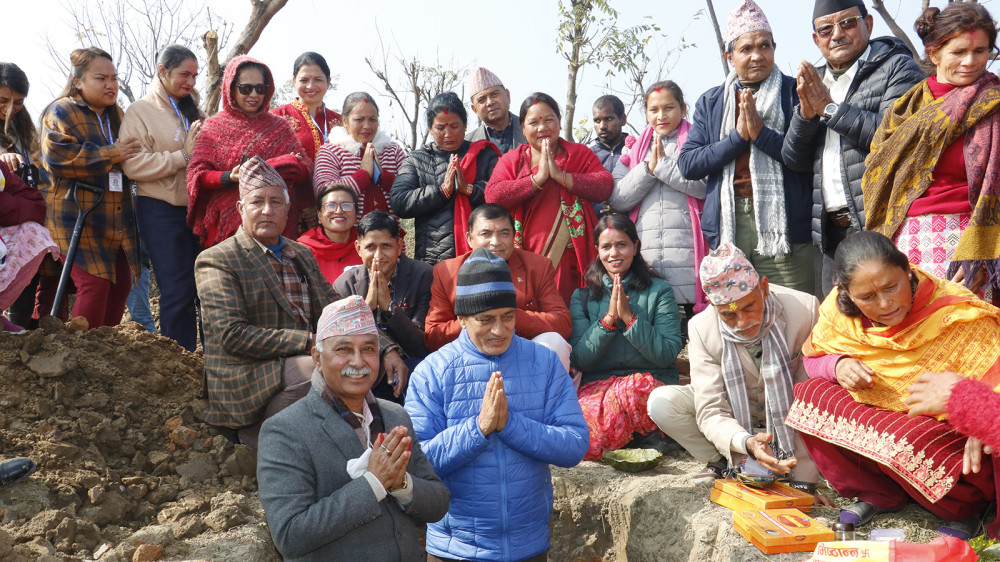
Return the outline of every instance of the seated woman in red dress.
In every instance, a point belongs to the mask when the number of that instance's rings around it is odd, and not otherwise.
[[[356,248],[357,236],[356,228],[359,206],[358,196],[353,187],[345,183],[331,183],[320,192],[317,216],[320,224],[302,234],[297,241],[308,247],[313,253],[324,276],[331,284],[348,268],[362,264],[362,260]]]
[[[842,497],[857,497],[859,501],[841,511],[841,521],[864,525],[877,513],[898,510],[912,500],[947,522],[937,532],[966,539],[978,533],[981,514],[996,495],[994,462],[979,463],[980,441],[945,417],[907,416],[906,390],[924,373],[954,372],[995,390],[1000,382],[1000,312],[959,284],[932,276],[912,265],[885,235],[865,230],[842,241],[835,254],[836,286],[821,306],[819,321],[803,347],[804,365],[811,379],[794,387],[795,399],[785,423],[799,431],[820,472]],[[990,535],[997,536],[997,523],[989,527]]]
[[[556,285],[568,305],[575,290],[583,286],[583,274],[596,257],[595,242],[589,238],[597,222],[593,204],[608,200],[613,188],[613,178],[590,148],[583,144],[568,142],[559,138],[561,117],[557,102],[547,94],[535,92],[520,105],[520,121],[527,143],[509,151],[499,160],[485,189],[486,202],[499,204],[509,210],[515,218],[515,246],[549,257],[556,271]]]

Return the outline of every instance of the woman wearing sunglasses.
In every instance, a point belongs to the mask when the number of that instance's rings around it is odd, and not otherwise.
[[[226,67],[223,79],[222,110],[205,121],[191,155],[187,173],[188,205],[187,221],[206,249],[234,234],[241,223],[236,207],[239,191],[240,169],[243,162],[254,156],[263,158],[280,173],[287,185],[291,203],[284,235],[291,238],[298,237],[301,211],[315,203],[310,184],[312,164],[292,128],[284,118],[272,114],[268,111],[275,89],[273,77],[267,66],[249,56],[241,56],[232,60]]]
[[[319,204],[317,215],[320,225],[305,232],[298,240],[312,251],[325,278],[332,284],[346,269],[362,264],[362,260],[354,245],[357,239],[358,196],[353,187],[346,183],[332,183],[321,190],[318,198]]]
[[[950,3],[945,9],[927,8],[914,25],[927,53],[923,63],[930,76],[898,99],[886,112],[873,140],[862,183],[867,228],[890,237],[913,264],[934,275],[959,282],[987,301],[995,300],[1000,282],[1000,238],[994,233],[1000,217],[995,201],[1000,195],[1000,171],[996,166],[996,155],[1000,150],[1000,102],[996,95],[1000,79],[985,69],[996,49],[997,28],[989,12],[979,3]]]

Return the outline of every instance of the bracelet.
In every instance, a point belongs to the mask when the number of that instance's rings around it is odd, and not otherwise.
[[[631,320],[627,323],[625,327],[625,331],[627,331],[633,326],[637,319],[637,314],[633,314],[633,316]]]
[[[182,148],[180,151],[185,161],[185,166],[189,165],[190,163],[190,155]]]
[[[599,322],[604,329],[608,331],[617,331],[617,319],[607,314],[601,318]]]
[[[534,190],[539,191],[540,191],[544,188],[543,187],[538,185],[535,181],[533,177],[534,176],[529,176],[531,181],[531,184]]]

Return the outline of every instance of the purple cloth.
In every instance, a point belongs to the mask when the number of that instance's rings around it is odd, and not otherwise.
[[[833,383],[838,384],[835,370],[837,362],[845,355],[824,355],[817,357],[803,357],[803,366],[810,378],[821,378]]]

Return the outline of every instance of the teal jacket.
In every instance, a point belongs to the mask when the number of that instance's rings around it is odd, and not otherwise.
[[[647,372],[667,384],[678,384],[678,374],[675,367],[675,360],[682,347],[681,316],[670,284],[663,279],[653,278],[651,286],[642,292],[629,292],[630,308],[638,317],[630,329],[624,332],[624,323],[619,320],[618,330],[609,332],[600,323],[600,319],[608,312],[612,282],[606,274],[603,281],[605,290],[599,303],[594,300],[589,288],[576,289],[570,303],[573,326],[570,342],[572,346],[571,365],[583,372],[582,384],[611,377]]]

